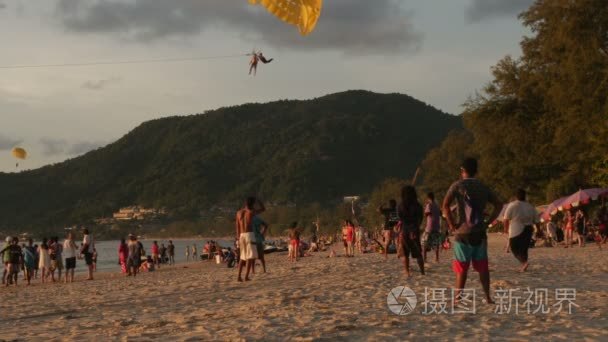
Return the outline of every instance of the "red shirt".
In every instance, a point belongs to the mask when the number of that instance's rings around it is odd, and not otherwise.
[[[354,241],[354,227],[352,226],[347,226],[346,233],[346,240],[350,242]]]

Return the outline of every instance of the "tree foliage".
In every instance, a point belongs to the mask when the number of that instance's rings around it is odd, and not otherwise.
[[[582,187],[598,185],[598,179],[606,175],[605,157],[608,151],[607,137],[608,129],[608,7],[604,0],[537,0],[529,9],[520,15],[522,22],[532,33],[521,42],[522,54],[520,58],[505,57],[492,68],[493,80],[483,88],[482,92],[466,102],[463,117],[465,128],[472,134],[474,142],[460,153],[477,154],[480,159],[481,176],[507,198],[518,187],[526,187],[536,201],[548,201]],[[439,151],[434,151],[426,158],[427,167],[436,169],[443,164],[438,154],[448,155],[453,147],[450,143],[444,143]],[[425,182],[438,182],[431,177],[425,177]]]

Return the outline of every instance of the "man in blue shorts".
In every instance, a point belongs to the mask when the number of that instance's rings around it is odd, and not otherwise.
[[[450,230],[455,235],[453,268],[456,275],[456,281],[454,293],[454,301],[458,301],[466,283],[469,265],[473,263],[473,267],[479,274],[480,280],[488,303],[493,304],[490,294],[490,275],[488,266],[487,245],[487,225],[483,217],[486,205],[490,203],[494,208],[488,222],[496,220],[502,208],[503,204],[492,191],[475,177],[477,170],[477,159],[468,158],[463,161],[460,169],[461,179],[451,185],[443,201],[442,209]],[[456,221],[449,207],[455,200],[457,205],[457,219]]]

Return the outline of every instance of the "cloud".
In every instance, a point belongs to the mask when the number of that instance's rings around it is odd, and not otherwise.
[[[73,144],[72,144],[68,150],[67,151],[67,155],[74,156],[81,155],[96,149],[104,145],[104,143],[98,142],[78,142]]]
[[[105,88],[107,86],[116,83],[120,82],[122,80],[119,78],[109,78],[111,79],[91,80],[90,80],[82,84],[81,88],[89,90],[101,90]]]
[[[43,138],[38,141],[42,146],[42,153],[46,156],[57,156],[61,155],[70,156],[75,156],[83,154],[98,148],[104,145],[104,143],[98,142],[89,142],[83,141],[71,143],[64,139]]]
[[[0,10],[2,10],[8,7],[7,6],[7,5],[1,2],[0,3]]]
[[[65,151],[68,145],[67,141],[62,139],[42,138],[38,141],[42,146],[42,153],[47,156],[53,156],[65,154]]]
[[[486,19],[507,16],[515,16],[530,7],[535,0],[472,0],[472,2],[468,7],[465,14],[466,17],[469,22],[478,22]]]
[[[10,150],[14,147],[21,143],[23,141],[20,139],[14,139],[9,137],[3,136],[5,135],[0,134],[0,151]]]
[[[422,41],[422,36],[414,27],[411,21],[412,12],[406,10],[400,0],[335,0],[325,1],[322,15],[315,32],[304,38],[299,35],[295,27],[289,28],[264,10],[261,6],[249,6],[246,1],[221,0],[59,0],[56,12],[61,24],[69,31],[79,33],[96,33],[109,34],[131,41],[146,43],[168,38],[196,36],[208,29],[232,30],[241,33],[243,39],[259,42],[278,48],[335,50],[354,54],[397,53],[417,49]]]

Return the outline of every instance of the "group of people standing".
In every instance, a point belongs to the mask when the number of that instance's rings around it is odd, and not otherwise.
[[[147,271],[152,271],[164,264],[175,265],[175,246],[170,239],[166,247],[163,242],[159,247],[158,241],[153,241],[150,250],[151,254],[146,256],[146,252],[143,245],[134,234],[130,234],[128,238],[128,243],[123,237],[119,245],[118,251],[119,263],[121,267],[121,272],[127,276],[136,276],[140,270]]]
[[[19,273],[23,270],[23,278],[29,286],[32,280],[38,278],[38,272],[42,283],[49,281],[54,282],[62,280],[62,273],[65,268],[63,281],[66,283],[74,281],[74,273],[77,258],[84,259],[88,269],[88,275],[87,280],[92,280],[95,267],[96,253],[94,242],[87,229],[83,229],[83,240],[80,249],[76,246],[72,231],[68,233],[64,241],[60,242],[58,237],[44,238],[40,245],[34,245],[33,240],[28,238],[27,244],[19,245],[19,239],[15,237],[6,237],[6,246],[0,251],[5,266],[3,274],[2,283],[6,286],[18,284]]]
[[[490,223],[497,218],[503,205],[494,192],[475,177],[477,173],[477,159],[466,158],[460,166],[460,178],[450,186],[440,207],[435,201],[434,193],[427,193],[424,206],[419,202],[415,186],[405,185],[401,190],[401,203],[390,199],[388,207],[380,206],[377,211],[384,216],[383,235],[383,251],[386,260],[390,244],[396,242],[398,255],[402,257],[406,276],[411,277],[410,258],[415,259],[423,276],[425,272],[425,263],[428,251],[434,251],[436,262],[439,258],[439,250],[447,235],[442,233],[440,229],[441,213],[445,217],[449,232],[454,236],[452,268],[456,276],[455,285],[455,300],[460,299],[460,290],[464,289],[470,265],[477,271],[488,302],[493,303],[489,293],[490,281],[487,248],[487,226],[485,222],[484,211],[488,202],[494,209],[490,215]],[[422,233],[420,227],[426,218],[426,222]]]
[[[269,226],[258,216],[265,211],[264,203],[255,197],[248,197],[245,202],[244,206],[236,212],[236,230],[237,246],[239,258],[238,273],[237,281],[243,282],[242,274],[243,268],[246,268],[244,281],[250,281],[249,274],[255,272],[255,263],[256,259],[260,260],[263,268],[263,272],[266,273],[266,265],[264,257],[264,237]]]
[[[441,210],[435,201],[434,193],[430,192],[426,194],[424,207],[418,202],[415,188],[412,186],[406,186],[402,188],[401,201],[401,205],[397,207],[397,202],[393,199],[389,200],[388,207],[381,206],[376,210],[385,217],[382,232],[382,249],[385,259],[387,259],[390,246],[393,242],[402,247],[397,251],[400,256],[411,257],[417,260],[421,257],[423,265],[427,260],[427,251],[434,251],[435,255],[435,261],[439,262],[439,253],[441,245],[447,235],[442,234],[440,227]],[[421,236],[419,227],[423,220],[426,220],[423,232]]]

